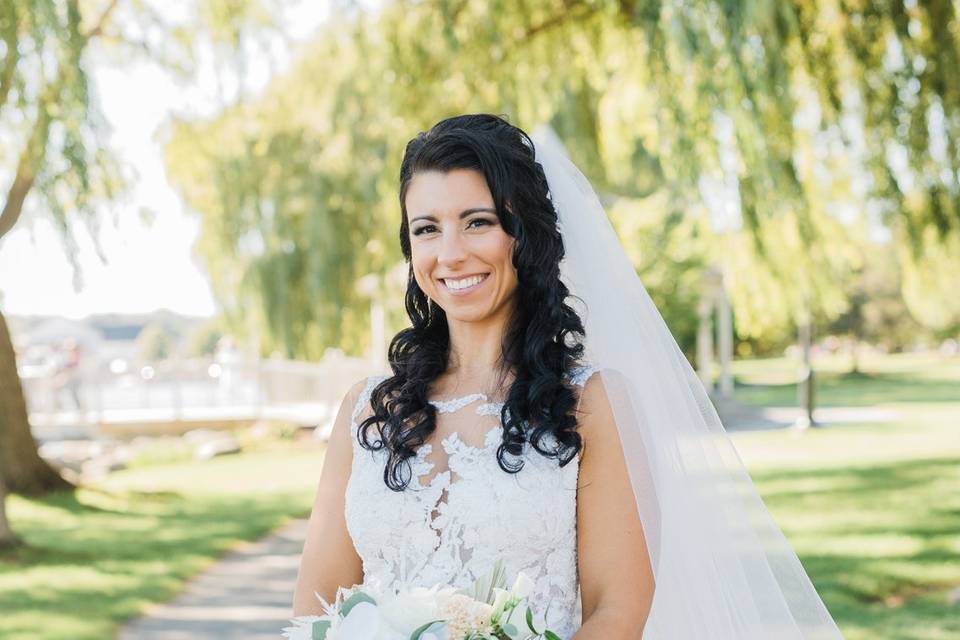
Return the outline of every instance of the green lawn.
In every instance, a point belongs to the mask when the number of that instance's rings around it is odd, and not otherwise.
[[[946,592],[960,586],[960,361],[911,356],[898,356],[872,362],[867,376],[845,376],[826,363],[820,400],[835,406],[868,405],[898,408],[902,417],[898,422],[881,424],[845,424],[798,434],[790,431],[738,433],[733,438],[765,501],[800,556],[813,581],[849,640],[915,639],[934,640],[960,637],[960,606],[947,606]],[[737,397],[755,404],[790,405],[796,393],[777,385],[767,390],[762,384],[765,368],[778,383],[794,365],[778,360],[737,362],[737,376],[751,380],[752,386],[737,388]]]
[[[824,356],[816,359],[813,364],[816,380],[816,402],[819,407],[849,406],[853,407],[902,405],[907,406],[923,403],[960,403],[960,358],[948,359],[930,355],[898,354],[887,356],[869,356],[862,358],[861,374],[848,374],[850,363],[847,358],[836,356]],[[743,402],[759,406],[793,406],[797,404],[797,363],[784,358],[735,361],[732,367],[736,384],[736,397]]]
[[[902,416],[896,423],[848,424],[799,433],[788,431],[737,433],[733,438],[764,499],[799,554],[825,601],[849,640],[935,640],[960,637],[960,606],[947,607],[946,592],[960,586],[960,362],[900,355],[870,362],[865,376],[844,376],[838,360],[816,363],[825,370],[823,401],[896,407]],[[14,525],[30,544],[24,552],[0,557],[0,637],[9,640],[111,638],[116,626],[151,603],[169,600],[187,579],[239,541],[256,539],[291,516],[306,515],[319,476],[322,448],[278,443],[277,448],[201,463],[186,462],[143,467],[112,475],[102,486],[38,501],[11,498],[8,508]],[[785,388],[795,365],[778,359],[737,362],[738,397],[755,404],[791,405],[794,395]]]
[[[142,468],[114,474],[99,487],[37,501],[12,498],[8,506],[13,525],[30,546],[15,555],[0,555],[0,637],[5,640],[80,639],[102,640],[113,637],[118,624],[142,611],[147,604],[169,600],[186,580],[239,542],[257,539],[291,517],[305,516],[309,511],[322,460],[322,448],[289,445],[279,449],[216,459],[206,463],[185,463]]]

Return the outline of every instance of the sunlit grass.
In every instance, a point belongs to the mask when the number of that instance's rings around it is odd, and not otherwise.
[[[960,607],[947,605],[947,592],[960,586],[960,368],[955,360],[900,355],[870,363],[866,376],[845,376],[835,371],[821,375],[825,388],[819,396],[824,403],[897,407],[902,418],[886,424],[848,424],[798,433],[786,431],[736,433],[733,438],[767,505],[801,558],[817,588],[849,640],[935,640],[960,637]],[[778,360],[739,362],[736,370],[755,385],[737,390],[737,396],[759,404],[791,404],[796,397],[779,389],[763,388],[764,366],[770,366],[772,380],[780,379],[790,362]]]
[[[145,468],[116,473],[100,486],[38,500],[11,499],[8,506],[14,527],[27,542],[26,548],[0,556],[0,637],[6,639],[101,639],[113,637],[118,624],[141,612],[150,603],[164,602],[176,594],[185,581],[241,541],[255,540],[290,518],[308,514],[322,459],[321,448],[289,445],[282,449],[220,458],[204,463],[185,463]]]

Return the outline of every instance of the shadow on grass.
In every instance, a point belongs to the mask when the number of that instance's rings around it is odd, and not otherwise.
[[[960,637],[960,615],[946,603],[945,591],[960,585],[960,558],[955,549],[955,538],[960,528],[960,495],[947,489],[960,485],[960,461],[954,457],[900,461],[861,467],[767,470],[756,471],[753,475],[767,505],[783,525],[788,538],[802,539],[801,560],[824,601],[849,638],[937,638]],[[821,519],[812,531],[811,517]]]
[[[0,556],[0,618],[26,613],[32,624],[47,618],[63,618],[95,608],[95,618],[101,626],[105,619],[119,623],[139,613],[149,603],[169,600],[182,585],[183,580],[193,575],[241,541],[262,538],[292,514],[303,513],[303,496],[291,494],[235,496],[182,497],[175,493],[103,492],[100,497],[125,505],[107,509],[86,503],[84,494],[60,493],[33,502],[38,508],[17,519],[17,531],[27,544]],[[5,625],[3,631],[28,637],[38,630]],[[71,637],[96,637],[97,631],[80,628]],[[52,515],[47,507],[59,510]]]

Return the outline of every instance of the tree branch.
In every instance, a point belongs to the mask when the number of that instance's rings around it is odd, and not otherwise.
[[[110,0],[110,2],[101,14],[90,30],[82,35],[83,39],[87,41],[98,36],[102,33],[111,14],[119,3],[119,0]]]
[[[25,200],[35,180],[37,164],[41,162],[46,150],[51,121],[50,108],[58,102],[65,79],[64,71],[62,67],[57,76],[44,90],[37,106],[37,116],[29,137],[19,159],[15,176],[7,194],[0,217],[0,240],[13,228],[20,217]]]
[[[6,53],[0,73],[0,109],[6,104],[16,71],[16,67],[20,59],[18,45],[19,18],[14,7],[10,14],[10,24],[4,25],[3,39],[6,49]]]

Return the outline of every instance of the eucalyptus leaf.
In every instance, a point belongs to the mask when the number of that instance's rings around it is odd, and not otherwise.
[[[533,614],[531,608],[528,606],[526,609],[526,622],[529,629],[535,634],[540,635],[540,631],[539,633],[534,626],[533,621]]]
[[[410,637],[410,640],[419,640],[422,635],[428,631],[438,631],[444,627],[446,623],[442,620],[434,620],[424,624],[413,631]]]
[[[331,622],[327,620],[320,620],[313,623],[311,631],[311,636],[312,640],[325,640],[331,625]]]
[[[545,636],[547,640],[561,640],[559,636],[553,632],[549,630],[545,630],[544,632],[544,636]]]
[[[361,592],[357,592],[352,595],[342,604],[340,612],[344,618],[347,616],[353,607],[362,602],[367,602],[376,605],[376,601],[371,597],[365,593]]]

